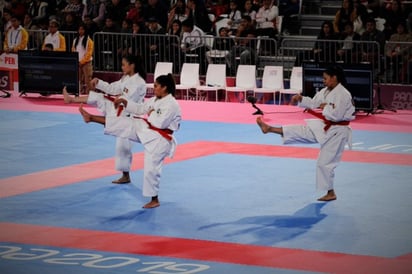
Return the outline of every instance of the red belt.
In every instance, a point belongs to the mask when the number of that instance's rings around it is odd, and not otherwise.
[[[313,111],[312,109],[308,109],[307,112],[324,121],[325,125],[324,130],[326,131],[333,125],[335,125],[346,126],[350,124],[350,121],[346,121],[334,122],[326,119],[321,113]]]
[[[116,99],[117,98],[110,95],[105,94],[104,97],[106,99],[112,102],[114,102]],[[124,108],[124,106],[123,105],[119,105],[117,111],[117,117],[118,115],[119,117],[122,112]]]
[[[158,128],[154,126],[145,118],[134,116],[134,118],[138,119],[140,119],[144,120],[148,125],[150,127],[148,128],[157,132],[163,137],[169,141],[173,140],[172,139],[173,130],[167,129],[168,128],[164,129]]]

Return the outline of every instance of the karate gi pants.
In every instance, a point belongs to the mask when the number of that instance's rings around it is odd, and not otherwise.
[[[144,148],[144,165],[143,188],[143,196],[150,197],[158,196],[161,175],[164,159],[174,151],[175,141],[168,141],[157,132],[148,128],[148,124],[144,120],[128,117],[106,117],[105,134],[106,134],[128,139],[142,144]]]
[[[307,121],[309,125],[293,125],[283,126],[283,140],[284,144],[303,143],[320,143],[320,152],[317,160],[316,171],[316,185],[318,190],[330,190],[334,188],[333,184],[335,175],[334,171],[340,161],[346,144],[351,142],[351,128],[347,126],[332,126],[325,132],[323,128],[324,124],[322,121],[317,120],[313,121]]]
[[[126,172],[130,171],[131,167],[132,159],[132,141],[126,138],[116,138],[115,151],[115,169],[122,172]],[[111,116],[117,116],[117,111],[114,106],[113,102],[112,102],[104,97],[104,94],[95,92],[90,90],[89,94],[87,104],[90,105],[96,106],[99,111],[103,113],[106,117]]]

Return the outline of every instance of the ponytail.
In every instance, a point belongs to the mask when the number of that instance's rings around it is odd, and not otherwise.
[[[176,87],[174,78],[172,74],[170,73],[166,75],[161,75],[156,78],[156,81],[160,86],[165,87],[166,87],[167,92],[173,96],[175,96]]]

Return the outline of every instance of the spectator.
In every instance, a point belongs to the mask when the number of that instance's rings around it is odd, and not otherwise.
[[[257,36],[266,36],[270,38],[275,38],[276,34],[277,34],[276,25],[276,19],[279,14],[279,11],[277,6],[273,4],[271,0],[263,0],[263,4],[262,5],[257,13],[256,18],[257,26],[256,33],[257,31]]]
[[[182,37],[182,23],[179,19],[175,19],[172,23],[170,28],[168,32],[169,37],[168,40],[168,47],[169,51],[168,58],[169,56],[169,61],[173,63],[173,70],[175,73],[179,73],[181,68],[179,62],[176,61],[181,59],[180,58],[181,48],[180,42]]]
[[[337,42],[332,41],[338,39],[338,37],[335,33],[333,27],[333,23],[330,21],[324,21],[322,24],[321,29],[314,46],[312,50],[308,51],[301,52],[295,62],[295,66],[301,66],[302,61],[310,61],[331,63],[335,63],[337,49],[336,46]]]
[[[106,16],[111,18],[115,25],[116,24],[119,27],[122,21],[126,16],[126,8],[124,4],[119,0],[111,0],[106,6]]]
[[[127,12],[126,19],[128,19],[132,21],[133,22],[140,23],[144,22],[143,11],[143,5],[141,0],[136,0],[133,7]]]
[[[197,63],[198,62],[200,66],[200,73],[203,74],[206,72],[205,66],[206,64],[205,59],[206,59],[205,55],[206,49],[204,42],[203,36],[205,35],[203,31],[200,27],[194,25],[194,22],[189,18],[182,22],[182,27],[183,33],[181,46],[186,58],[188,54],[196,54],[198,57]]]
[[[125,56],[129,55],[129,48],[131,48],[131,36],[127,35],[132,33],[132,26],[133,22],[132,21],[128,19],[124,19],[122,22],[122,26],[120,32],[122,34],[127,34],[125,35],[120,35],[119,42],[119,47],[117,50],[118,57],[120,60]],[[120,69],[120,68],[121,67],[117,68]]]
[[[86,32],[86,26],[83,24],[81,24],[78,29],[78,34],[75,38],[71,50],[73,52],[78,52],[79,58],[79,66],[80,94],[88,94],[90,89],[90,83],[93,74],[92,59],[94,47],[94,44],[92,40]]]
[[[76,17],[75,17],[74,13],[66,13],[64,17],[64,21],[60,28],[61,31],[78,31],[78,25]]]
[[[383,55],[385,42],[385,37],[382,31],[376,30],[376,22],[374,18],[370,18],[366,20],[366,25],[365,32],[361,36],[361,41],[366,42],[378,42],[378,47],[373,43],[364,43],[362,46],[361,53],[362,61],[371,63],[375,65],[379,64],[380,68],[382,68],[380,61],[380,56]]]
[[[387,49],[386,55],[387,63],[392,65],[392,70],[391,81],[394,83],[398,83],[404,81],[406,72],[406,65],[403,69],[401,64],[407,64],[408,59],[412,52],[412,45],[401,44],[407,42],[412,42],[412,35],[406,31],[406,25],[404,22],[400,22],[397,27],[397,32],[390,37]],[[398,45],[397,42],[402,42]]]
[[[230,37],[229,36],[229,32],[227,28],[223,27],[221,27],[218,32],[219,33],[219,37],[216,37],[213,42],[213,49],[221,51],[225,51],[229,52],[235,44],[233,39]]]
[[[83,18],[83,23],[84,23],[88,34],[92,37],[93,37],[94,33],[100,31],[100,29],[98,25],[95,21],[93,21],[90,15],[85,15]]]
[[[49,32],[45,38],[43,44],[42,49],[44,49],[45,45],[48,44],[52,44],[53,46],[53,51],[66,51],[66,44],[65,37],[61,34],[58,32],[59,24],[56,19],[52,19],[49,23]]]
[[[357,54],[357,49],[359,48],[359,44],[353,43],[353,41],[358,41],[360,40],[360,36],[358,33],[354,32],[354,27],[353,23],[349,21],[345,25],[344,30],[340,36],[340,40],[343,42],[341,47],[337,52],[337,61],[342,61],[346,63],[352,63],[352,59],[356,58]]]
[[[105,24],[103,28],[102,27],[102,32],[107,32],[116,33],[120,32],[120,28],[115,22],[112,17],[106,17],[105,22]]]
[[[28,8],[28,12],[31,14],[33,19],[36,23],[42,20],[47,18],[48,10],[48,3],[44,1],[39,0],[35,0],[31,2]]]
[[[336,13],[333,24],[334,26],[334,30],[337,34],[342,35],[345,29],[346,23],[350,22],[354,22],[357,16],[356,9],[355,9],[353,0],[343,0],[342,5],[342,6]]]
[[[95,22],[98,26],[102,25],[104,21],[105,9],[105,5],[103,1],[97,0],[87,0],[86,4],[83,9],[82,18],[84,22],[84,20],[85,16],[89,16],[93,22]]]
[[[3,19],[2,17],[3,24],[4,34],[8,32],[8,30],[12,28],[12,25],[11,20],[12,14],[10,10],[6,9],[4,9],[3,12]]]
[[[131,46],[129,49],[129,55],[143,56],[144,48],[145,44],[144,43],[145,39],[146,38],[139,35],[144,34],[145,34],[145,28],[143,24],[144,23],[133,22],[132,25],[132,29]]]
[[[28,40],[29,37],[27,31],[20,25],[21,21],[20,20],[17,16],[13,15],[12,15],[10,20],[11,22],[11,27],[6,34],[4,43],[3,48],[6,53],[16,53],[20,50],[27,50]]]
[[[205,4],[203,0],[187,0],[187,5],[190,10],[190,14],[188,19],[192,21],[194,25],[201,29],[204,33],[210,33],[212,30],[212,25],[213,25],[209,17]]]
[[[229,11],[230,9],[229,15],[229,19],[228,23],[227,23],[230,29],[230,33],[231,33],[235,34],[239,24],[242,18],[242,16],[241,12],[238,8],[238,6],[235,0],[231,0],[229,4]]]
[[[63,16],[66,14],[71,14],[77,19],[75,20],[80,20],[82,16],[84,7],[82,0],[70,0],[68,5],[62,10]]]
[[[155,65],[157,61],[163,60],[165,56],[164,52],[165,48],[165,44],[164,44],[166,40],[159,36],[166,34],[166,30],[160,25],[158,20],[154,17],[148,19],[147,24],[148,24],[147,31],[148,34],[151,34],[145,42],[147,47],[145,56],[146,58],[146,66],[150,71],[154,70]]]
[[[382,16],[385,20],[385,31],[384,29],[386,40],[390,39],[391,35],[397,32],[397,28],[401,22],[405,22],[405,21],[407,17],[402,8],[401,0],[392,0],[389,8],[387,8],[383,9]]]
[[[165,6],[161,0],[148,0],[146,5],[144,6],[143,11],[145,21],[147,21],[152,18],[156,18],[156,19],[160,25],[161,26],[165,29],[167,28],[168,18],[168,10],[167,6]]]
[[[366,7],[361,2],[361,0],[355,0],[354,5],[356,13],[356,17],[353,23],[354,25],[354,31],[360,35],[365,31],[365,27],[364,24],[369,17]]]
[[[46,43],[42,49],[44,51],[53,51],[54,49],[53,44],[49,43],[47,43],[47,45]]]
[[[283,16],[282,31],[286,34],[291,33],[289,32],[298,33],[299,25],[299,20],[298,16],[294,18],[291,16],[299,14],[300,10],[299,11],[300,7],[299,1],[304,1],[302,0],[280,0],[279,3],[279,15]]]
[[[23,26],[26,30],[38,30],[39,28],[37,24],[32,20],[32,18],[31,14],[27,13],[24,15]]]
[[[23,18],[24,14],[26,13],[26,9],[25,5],[18,0],[11,0],[10,7],[11,13],[19,18]]]
[[[190,14],[190,10],[186,5],[185,1],[183,0],[177,0],[175,4],[171,9],[169,13],[168,22],[168,30],[170,30],[172,26],[172,23],[176,20],[180,20],[178,21],[182,22],[188,18]]]
[[[244,8],[242,14],[242,19],[244,15],[245,16],[249,16],[251,19],[253,25],[255,26],[256,24],[256,14],[257,14],[255,9],[254,8],[252,0],[246,0],[244,4]]]

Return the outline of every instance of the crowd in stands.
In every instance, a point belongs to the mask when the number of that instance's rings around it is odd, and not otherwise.
[[[169,34],[178,36],[184,41],[186,36],[201,36],[208,34],[221,38],[233,37],[233,42],[223,39],[215,39],[214,48],[230,52],[234,45],[238,46],[237,50],[243,52],[242,48],[250,49],[245,38],[262,36],[280,40],[291,32],[296,33],[297,24],[295,14],[299,13],[301,0],[222,0],[217,3],[206,0],[50,0],[5,0],[0,7],[2,14],[1,28],[3,32],[3,51],[13,51],[26,48],[21,46],[14,48],[8,44],[21,32],[20,41],[26,41],[27,31],[34,30],[46,30],[53,34],[53,27],[60,31],[78,31],[82,26],[89,38],[93,38],[93,34],[97,32],[143,34]],[[407,5],[401,0],[382,1],[378,0],[342,0],[342,6],[337,11],[333,21],[323,22],[317,40],[342,40],[340,46],[322,43],[317,43],[311,52],[302,53],[302,61],[306,58],[322,61],[339,61],[350,62],[352,55],[348,53],[352,46],[350,42],[354,40],[379,42],[380,52],[393,64],[404,63],[405,58],[412,60],[410,47],[403,46],[393,46],[388,51],[385,47],[385,41],[398,42],[412,42],[412,5]],[[194,51],[203,56],[205,50],[200,39],[190,39],[190,41],[177,46],[185,53]],[[118,55],[136,54],[133,45],[119,49]],[[226,14],[227,24],[218,30],[215,26],[216,21],[223,18],[222,14]],[[267,43],[261,46],[268,49],[268,54],[276,55],[271,45]],[[246,60],[253,59],[253,52],[246,52]],[[283,18],[282,28],[279,27],[279,15]],[[156,51],[154,43],[149,50]],[[365,50],[360,50],[360,54],[367,54]],[[67,45],[67,50],[71,49],[73,45]],[[217,10],[217,4],[224,9]],[[54,50],[62,49],[55,45]],[[376,57],[363,56],[367,59]],[[17,19],[20,24],[14,23]],[[207,58],[202,58],[202,63]]]

